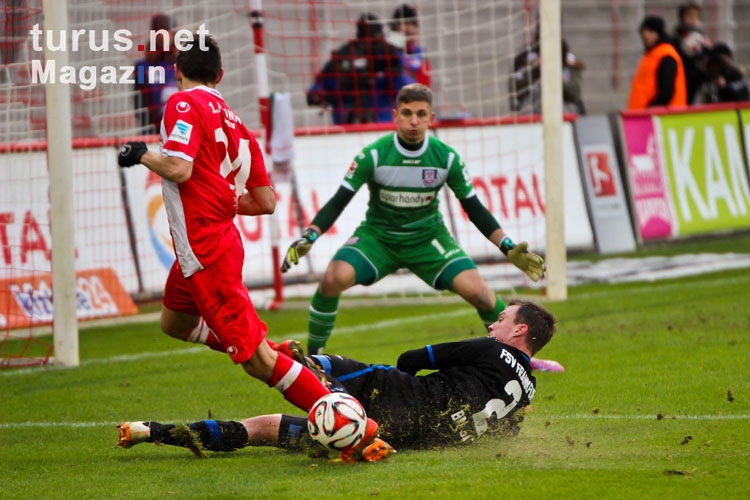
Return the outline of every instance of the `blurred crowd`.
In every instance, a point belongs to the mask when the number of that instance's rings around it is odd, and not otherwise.
[[[363,13],[354,24],[354,37],[332,51],[306,92],[308,106],[321,107],[321,112],[329,113],[334,124],[390,122],[396,94],[404,85],[416,82],[431,86],[431,67],[420,42],[420,23],[417,9],[407,3],[395,8],[388,23],[369,13]],[[732,48],[726,43],[710,40],[703,28],[703,11],[699,3],[691,2],[678,7],[676,26],[670,34],[662,17],[646,15],[638,28],[644,51],[633,76],[627,107],[632,110],[660,106],[682,106],[750,100],[744,69],[735,62]],[[509,106],[513,113],[541,113],[539,23],[522,50],[515,55],[508,82]],[[135,104],[140,113],[144,132],[157,133],[163,104],[176,87],[172,66],[173,50],[165,49],[147,53],[137,65],[165,67],[168,76],[166,85],[138,84]],[[563,105],[565,112],[586,114],[583,93],[583,73],[587,65],[574,54],[568,42],[561,39]],[[172,30],[172,22],[167,16],[157,15],[152,19],[151,30]]]
[[[306,91],[308,105],[320,107],[323,113],[329,113],[334,124],[390,122],[396,94],[405,85],[417,82],[431,87],[431,67],[420,42],[420,23],[417,9],[407,3],[395,8],[388,23],[369,13],[363,13],[354,24],[354,37],[334,50]],[[669,33],[664,18],[652,15],[645,16],[638,28],[644,51],[633,76],[627,108],[638,109],[659,106],[682,106],[750,100],[744,69],[735,62],[732,48],[726,43],[710,40],[703,28],[703,11],[699,3],[691,2],[678,7],[676,27]],[[137,64],[147,70],[156,65],[164,68],[167,81],[163,84],[137,83],[134,103],[144,133],[158,133],[164,103],[177,86],[173,68],[174,50],[169,43],[147,52]],[[541,113],[539,22],[522,50],[515,55],[508,82],[509,106],[513,113]],[[583,95],[583,72],[587,65],[575,55],[565,39],[561,41],[563,103],[565,112],[586,114]],[[174,27],[171,19],[162,13],[151,18],[150,30],[171,33]]]
[[[419,42],[419,22],[416,9],[405,3],[394,10],[387,35],[384,25],[376,15],[366,13],[360,16],[356,23],[355,37],[333,51],[307,91],[307,103],[311,106],[319,106],[325,110],[330,109],[334,124],[346,124],[384,122],[392,121],[392,111],[398,91],[405,85],[416,82],[431,86],[430,65]]]
[[[648,14],[639,25],[639,33],[645,50],[633,78],[628,105],[628,109],[640,109],[658,106],[683,106],[733,102],[750,100],[750,92],[745,80],[744,69],[735,62],[733,52],[727,43],[710,41],[703,28],[703,10],[699,4],[692,2],[679,6],[677,14],[678,22],[672,34],[668,33],[664,18]]]
[[[525,112],[537,114],[541,113],[541,91],[540,80],[541,74],[540,31],[538,23],[531,43],[514,57],[513,70],[508,82],[511,111],[521,113]],[[582,90],[583,72],[586,68],[585,63],[574,55],[567,41],[564,38],[561,42],[563,102],[564,111],[581,115],[586,115],[586,110],[582,96]]]

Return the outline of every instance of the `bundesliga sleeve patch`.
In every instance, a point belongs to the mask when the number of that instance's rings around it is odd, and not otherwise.
[[[168,139],[170,141],[181,143],[186,145],[189,144],[193,126],[190,124],[182,120],[177,120],[174,126]]]
[[[345,175],[345,177],[350,179],[353,178],[357,165],[356,161],[353,161],[350,166]]]

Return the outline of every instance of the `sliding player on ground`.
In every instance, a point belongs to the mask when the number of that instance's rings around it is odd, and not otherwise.
[[[536,380],[531,371],[530,358],[548,343],[555,331],[555,317],[539,304],[520,300],[511,302],[490,327],[488,337],[431,345],[404,352],[399,358],[396,366],[369,364],[335,355],[317,355],[302,359],[294,341],[280,344],[280,351],[323,372],[334,390],[343,390],[357,398],[370,416],[380,422],[380,436],[398,449],[422,449],[473,442],[484,435],[517,433],[524,409],[535,398]],[[125,422],[119,425],[119,445],[126,448],[145,441],[185,447],[200,455],[201,450],[230,451],[248,446],[273,446],[296,450],[306,447],[306,417],[276,414],[253,417],[240,422],[208,420],[181,425],[152,422]],[[393,451],[382,446],[368,451],[388,455]],[[425,375],[415,375],[422,369],[437,370]]]

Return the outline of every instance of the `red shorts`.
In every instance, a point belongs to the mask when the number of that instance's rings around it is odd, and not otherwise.
[[[211,264],[188,278],[184,277],[177,261],[173,265],[166,280],[163,302],[164,306],[172,311],[201,316],[220,341],[227,349],[227,353],[236,364],[248,361],[267,334],[267,326],[259,318],[242,281],[242,270],[244,258],[244,249],[241,241],[238,237],[237,242]]]

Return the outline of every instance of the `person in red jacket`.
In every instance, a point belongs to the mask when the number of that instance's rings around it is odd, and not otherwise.
[[[402,60],[404,69],[414,81],[429,87],[431,86],[431,67],[419,41],[419,23],[416,8],[407,4],[403,4],[394,10],[390,26],[391,30],[389,37],[391,43],[403,49]]]
[[[656,16],[646,16],[642,22],[639,29],[645,52],[633,77],[628,105],[628,109],[641,109],[658,106],[687,106],[687,94],[684,68],[679,55],[674,47],[670,45],[663,18]]]

